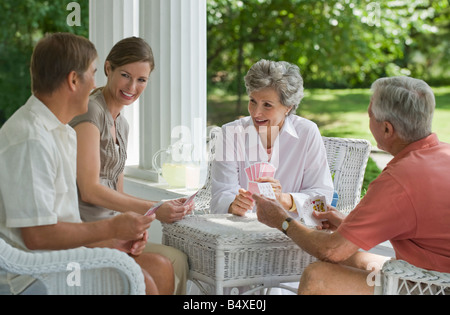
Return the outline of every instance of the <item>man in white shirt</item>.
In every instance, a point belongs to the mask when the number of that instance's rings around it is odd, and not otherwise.
[[[154,218],[130,213],[123,214],[110,219],[92,223],[82,223],[79,215],[76,182],[76,136],[74,130],[66,124],[75,116],[86,112],[90,91],[95,88],[95,79],[97,53],[93,44],[84,38],[70,34],[59,33],[47,36],[38,43],[33,53],[31,68],[33,94],[24,106],[19,109],[4,125],[0,130],[0,236],[12,245],[24,250],[57,250],[74,248],[82,246],[116,248],[134,255],[140,255],[147,239],[147,230]],[[33,281],[29,278],[3,273],[0,269],[0,291],[4,292],[5,283],[12,293],[20,293]],[[156,286],[147,271],[143,270],[146,282],[148,293],[154,293]],[[136,261],[143,265],[145,261]]]

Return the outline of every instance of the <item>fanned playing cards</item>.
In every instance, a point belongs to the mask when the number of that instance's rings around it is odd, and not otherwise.
[[[319,195],[317,196],[311,197],[306,200],[302,208],[301,209],[301,213],[298,214],[303,218],[305,225],[310,226],[317,226],[321,225],[321,221],[317,219],[313,216],[313,211],[322,212],[326,212],[327,210],[327,202],[325,196]]]
[[[260,163],[255,163],[245,169],[248,179],[248,186],[247,190],[255,194],[259,194],[271,199],[276,199],[276,197],[271,184],[269,183],[264,183],[256,182],[256,179],[263,177],[274,177],[276,169],[272,164],[265,162],[258,162]]]

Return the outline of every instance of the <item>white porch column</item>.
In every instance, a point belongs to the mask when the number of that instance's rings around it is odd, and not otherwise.
[[[150,84],[141,98],[141,109],[140,168],[147,169],[152,169],[151,161],[153,154],[159,150],[179,141],[189,142],[195,145],[195,158],[204,158],[203,152],[205,148],[206,130],[206,48],[206,0],[140,0],[140,34],[151,46],[155,55],[156,65],[155,71],[151,74]]]
[[[138,168],[130,168],[127,174],[157,181],[157,177],[152,168],[152,156],[160,149],[180,141],[191,143],[195,146],[194,156],[198,161],[204,158],[206,134],[206,48],[206,0],[90,0],[90,39],[96,46],[99,54],[97,86],[102,86],[106,81],[103,70],[105,58],[114,44],[125,37],[136,36],[144,38],[150,45],[154,52],[156,67],[150,78],[149,84],[140,99],[139,103],[126,108],[124,113],[130,125],[128,163],[136,164]]]
[[[95,45],[99,54],[98,65],[98,72],[96,78],[97,86],[103,86],[106,82],[106,78],[104,74],[103,67],[106,58],[114,44],[124,38],[134,36],[139,36],[139,0],[90,0],[89,5],[89,35],[90,39]]]
[[[107,78],[104,73],[104,62],[114,44],[122,39],[133,36],[139,36],[139,0],[90,0],[89,3],[89,23],[90,39],[95,45],[99,55],[97,64],[98,68],[96,76],[96,83],[97,87],[105,86]],[[131,106],[126,107],[123,112],[131,128],[128,141],[128,155],[127,164],[139,164],[139,100]]]

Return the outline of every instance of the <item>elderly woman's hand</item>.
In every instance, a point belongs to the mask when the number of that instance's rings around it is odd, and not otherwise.
[[[274,191],[277,201],[285,208],[283,209],[289,210],[292,206],[292,202],[291,195],[287,193],[283,193],[282,191],[282,187],[280,181],[274,178],[270,177],[261,177],[256,180],[258,182],[264,183],[262,182],[270,183]]]
[[[244,216],[248,210],[254,209],[253,208],[255,204],[252,198],[252,193],[243,189],[239,189],[239,193],[235,198],[235,199],[230,206],[228,212],[235,215],[240,216]]]

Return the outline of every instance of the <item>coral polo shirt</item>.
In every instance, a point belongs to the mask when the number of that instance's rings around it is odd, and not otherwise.
[[[345,219],[338,230],[345,238],[361,248],[367,250],[387,240],[391,242],[396,254],[396,258],[404,260],[418,267],[443,272],[450,272],[450,144],[439,142],[437,135],[433,134],[425,138],[410,144],[394,157],[377,179],[371,183],[365,196],[358,205]]]

